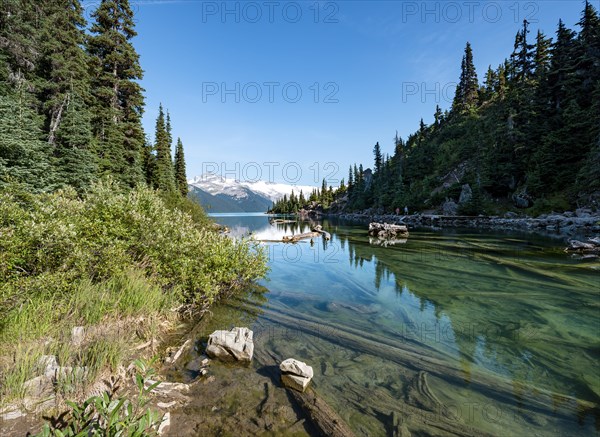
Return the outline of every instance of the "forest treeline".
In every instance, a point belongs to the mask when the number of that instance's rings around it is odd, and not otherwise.
[[[404,139],[396,135],[391,155],[385,154],[378,142],[374,148],[373,169],[363,169],[363,164],[351,166],[347,178],[331,197],[323,188],[313,196],[326,210],[334,198],[338,200],[337,207],[350,211],[372,208],[391,212],[408,205],[410,211],[437,209],[442,210],[445,202],[457,203],[464,185],[468,184],[470,189],[469,201],[460,203],[458,212],[465,214],[495,213],[518,207],[535,214],[552,210],[565,210],[579,206],[592,206],[600,204],[600,22],[597,10],[586,0],[577,31],[568,28],[561,20],[553,38],[538,30],[534,35],[526,20],[516,35],[513,53],[495,68],[489,67],[481,80],[475,67],[473,50],[467,42],[461,64],[461,73],[452,105],[446,112],[436,105],[433,124],[426,124],[422,118],[418,130]],[[292,212],[310,206],[309,200],[295,195],[274,205],[273,212]]]
[[[172,137],[170,116],[159,109],[154,143],[146,137],[142,125],[144,106],[143,90],[139,83],[143,76],[138,54],[131,41],[136,36],[133,11],[128,1],[117,0],[100,2],[91,14],[91,24],[85,21],[81,3],[77,0],[2,0],[0,8],[0,186],[17,183],[32,192],[51,192],[71,185],[81,192],[102,177],[111,176],[125,188],[144,183],[163,191],[187,193],[187,186],[182,141],[177,139],[175,159],[172,158]]]

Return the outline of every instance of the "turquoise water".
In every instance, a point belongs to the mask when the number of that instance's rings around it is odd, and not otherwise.
[[[366,225],[323,220],[322,227],[333,235],[329,242],[319,237],[292,245],[265,243],[271,269],[268,277],[246,295],[215,308],[215,323],[223,327],[245,324],[254,330],[256,346],[281,359],[294,357],[307,362],[315,368],[314,388],[347,422],[358,435],[390,435],[398,425],[414,434],[505,435],[597,435],[600,428],[600,262],[576,259],[562,252],[562,241],[524,234],[468,231],[445,231],[411,230],[410,238],[384,246],[367,236]],[[233,236],[249,235],[258,240],[275,240],[284,235],[309,231],[309,222],[270,224],[267,215],[217,215],[214,220],[229,227]]]

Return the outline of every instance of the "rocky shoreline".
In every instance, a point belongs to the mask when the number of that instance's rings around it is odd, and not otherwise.
[[[587,209],[579,209],[574,212],[554,213],[533,218],[509,212],[502,217],[496,216],[453,216],[430,214],[398,215],[392,214],[380,214],[369,211],[349,213],[321,214],[325,216],[335,217],[340,219],[364,222],[376,222],[403,225],[409,225],[414,227],[447,228],[467,228],[505,230],[514,230],[555,235],[561,237],[590,236],[600,234],[600,211],[594,211]]]

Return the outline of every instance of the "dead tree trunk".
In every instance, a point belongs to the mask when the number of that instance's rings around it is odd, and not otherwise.
[[[331,234],[323,230],[321,225],[317,225],[313,227],[312,226],[311,230],[320,234],[326,239],[324,240],[330,240],[331,238]]]

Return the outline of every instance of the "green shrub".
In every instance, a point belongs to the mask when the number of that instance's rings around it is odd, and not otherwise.
[[[189,301],[204,299],[212,300],[223,290],[233,285],[260,277],[266,273],[264,253],[248,241],[234,241],[215,233],[199,214],[194,218],[184,210],[185,200],[177,207],[169,208],[157,193],[147,188],[139,188],[128,193],[119,193],[112,182],[102,182],[93,187],[84,199],[80,199],[75,191],[70,189],[51,194],[32,196],[24,201],[6,193],[0,194],[0,281],[13,285],[2,289],[2,300],[10,300],[18,289],[25,292],[27,299],[40,294],[52,298],[73,293],[76,289],[89,288],[89,284],[81,286],[82,281],[92,281],[94,284],[119,278],[120,284],[111,283],[109,287],[123,288],[127,276],[124,272],[141,269],[152,284],[161,286],[164,293],[180,293]],[[139,274],[133,284],[139,286]]]
[[[535,201],[533,206],[527,209],[527,214],[536,217],[542,214],[545,214],[553,212],[561,212],[568,211],[571,206],[565,194],[557,194],[556,195],[547,197],[540,198]]]
[[[119,436],[140,437],[156,435],[159,426],[162,421],[161,415],[148,407],[150,392],[161,383],[157,382],[147,386],[147,379],[155,373],[142,359],[134,362],[136,369],[136,379],[137,393],[129,399],[124,397],[115,397],[115,393],[105,392],[101,395],[92,397],[80,404],[67,401],[70,410],[53,422],[45,425],[37,437],[47,437],[54,436],[58,437],[91,436]]]
[[[0,191],[0,355],[13,355],[16,345],[44,339],[64,337],[74,325],[94,325],[130,317],[152,317],[184,304],[205,304],[266,274],[266,253],[250,241],[230,239],[217,233],[202,210],[183,199],[177,201],[145,187],[122,193],[110,180],[95,184],[82,198],[71,188],[51,194],[27,194],[16,192]],[[89,367],[96,375],[106,366],[115,367],[122,358],[126,345],[110,340],[110,344],[92,343],[76,364]],[[12,372],[0,365],[0,386],[6,386],[6,378],[12,378],[10,391],[19,396],[18,382],[30,373],[30,364],[26,359],[12,364],[23,371]]]

